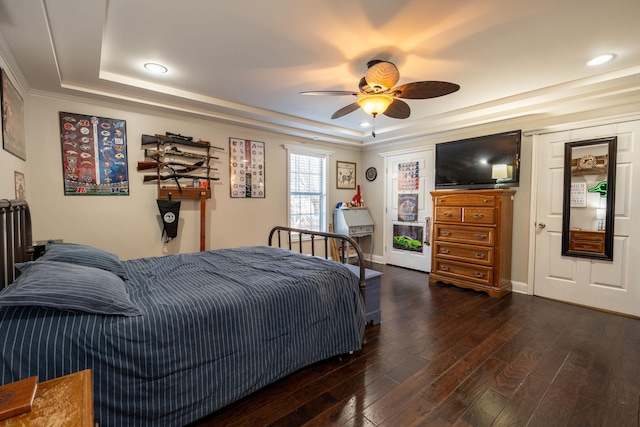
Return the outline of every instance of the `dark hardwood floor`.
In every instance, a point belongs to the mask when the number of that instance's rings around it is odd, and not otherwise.
[[[363,349],[355,354],[320,362],[273,384],[195,424],[199,426],[492,426],[638,426],[640,398],[640,320],[605,313],[525,295],[513,294],[498,300],[484,294],[443,285],[428,285],[426,274],[390,266],[375,266],[384,273],[381,286],[382,324],[367,327]]]

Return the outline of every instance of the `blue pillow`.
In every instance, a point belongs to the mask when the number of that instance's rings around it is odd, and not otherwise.
[[[117,255],[91,246],[72,243],[62,243],[48,242],[45,247],[46,251],[37,261],[52,261],[63,262],[97,268],[111,272],[123,279],[127,278],[126,273]]]
[[[15,266],[21,271],[21,275],[9,286],[0,292],[0,306],[37,306],[72,311],[112,315],[138,316],[143,314],[142,310],[131,301],[123,280],[114,274],[107,271],[95,268],[61,262],[45,261],[19,263]]]

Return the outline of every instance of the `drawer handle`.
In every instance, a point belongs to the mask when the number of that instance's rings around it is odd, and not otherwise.
[[[447,266],[441,266],[441,270],[444,271],[448,271],[451,269]]]
[[[474,237],[479,240],[482,240],[487,238],[487,234],[483,234],[477,233],[478,234],[474,234]]]
[[[445,217],[452,217],[452,213],[450,212],[444,212],[442,215]]]
[[[483,259],[485,258],[485,254],[481,253],[476,253],[474,254],[476,258]]]
[[[450,236],[451,234],[451,232],[447,231],[443,231],[442,230],[441,235],[447,237],[445,236]]]
[[[477,213],[473,215],[473,218],[480,219],[478,218],[483,218],[484,215],[479,213]]]
[[[491,201],[488,199],[484,199],[484,203],[488,203]]]
[[[441,251],[442,254],[448,254],[451,252],[448,249],[444,248],[442,248]]]
[[[475,277],[480,278],[484,278],[485,276],[485,274],[480,272],[476,272],[474,273]]]

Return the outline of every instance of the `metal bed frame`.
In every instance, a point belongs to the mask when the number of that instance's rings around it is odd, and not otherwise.
[[[0,289],[3,289],[14,281],[19,274],[15,266],[16,263],[31,261],[33,257],[32,234],[31,220],[29,207],[26,201],[22,200],[16,200],[0,199]]]

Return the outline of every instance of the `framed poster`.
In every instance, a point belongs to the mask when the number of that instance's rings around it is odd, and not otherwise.
[[[2,131],[3,149],[25,161],[26,159],[26,145],[24,123],[24,108],[22,98],[6,75],[4,69],[1,69],[1,76],[0,95],[2,107]]]
[[[422,225],[405,225],[393,224],[393,248],[403,250],[414,252],[423,252],[423,238],[424,230]]]
[[[14,170],[14,172],[15,200],[26,200],[26,191],[25,178],[23,173]]]
[[[126,136],[126,122],[122,120],[63,112],[59,112],[64,188],[64,195],[129,195],[128,166]]]
[[[356,163],[337,161],[336,186],[337,189],[356,189]]]
[[[398,221],[411,222],[416,222],[418,213],[418,194],[398,194]]]
[[[265,198],[265,143],[256,141],[234,138],[229,138],[230,178],[230,194],[232,198]]]

